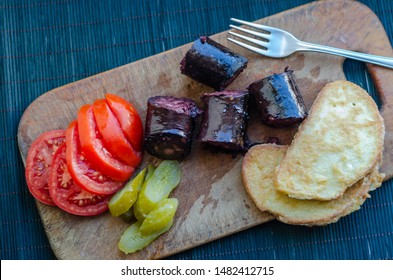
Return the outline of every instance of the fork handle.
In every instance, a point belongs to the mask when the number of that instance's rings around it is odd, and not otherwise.
[[[378,65],[389,68],[393,68],[393,58],[374,55],[368,54],[352,51],[326,46],[306,42],[300,41],[298,43],[299,50],[304,51],[309,51],[325,53],[340,56],[357,60]]]

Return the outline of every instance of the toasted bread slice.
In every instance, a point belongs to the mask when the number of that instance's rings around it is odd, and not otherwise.
[[[275,173],[275,188],[291,197],[299,199],[328,200],[340,198],[346,189],[371,172],[376,165],[381,153],[385,133],[383,120],[374,101],[362,88],[348,81],[336,81],[326,85],[318,96],[310,110],[308,118],[303,122],[290,145],[286,154]]]
[[[267,211],[274,215],[279,220],[285,223],[291,224],[311,226],[319,226],[329,224],[335,222],[340,218],[347,215],[360,208],[368,196],[369,189],[374,189],[381,185],[384,176],[378,173],[378,167],[374,168],[371,174],[355,183],[353,186],[347,189],[341,198],[329,201],[307,200],[300,200],[288,197],[287,195],[275,189],[273,185],[274,169],[280,164],[286,153],[288,146],[280,146],[273,144],[260,144],[252,147],[247,153],[244,158],[242,166],[242,177],[246,191],[250,197],[261,211]]]

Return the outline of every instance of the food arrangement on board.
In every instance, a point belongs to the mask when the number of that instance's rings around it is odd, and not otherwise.
[[[226,89],[247,67],[248,59],[203,35],[195,41],[180,63],[180,73],[215,90],[214,92],[202,92],[199,101],[187,97],[157,96],[149,98],[146,105],[146,118],[144,124],[131,102],[115,94],[110,93],[90,104],[82,106],[72,122],[62,130],[44,132],[30,145],[26,165],[26,180],[31,194],[42,203],[58,207],[71,214],[83,216],[94,216],[109,210],[112,216],[121,218],[131,224],[121,237],[118,245],[120,250],[126,253],[132,253],[146,247],[175,223],[175,214],[180,202],[174,197],[168,197],[181,181],[182,168],[181,162],[188,159],[195,140],[205,147],[221,152],[243,154],[241,174],[246,192],[259,209],[271,213],[280,221],[291,224],[314,226],[332,223],[358,209],[369,196],[369,192],[379,187],[384,177],[378,170],[382,157],[384,134],[383,120],[375,103],[367,93],[359,87],[347,81],[337,81],[327,84],[319,94],[311,109],[307,112],[295,75],[287,66],[282,73],[273,73],[237,90]],[[259,114],[261,124],[274,128],[298,127],[297,131],[290,145],[279,145],[280,139],[251,142],[247,134],[247,124],[251,113]],[[144,151],[161,161],[157,166],[149,163],[142,167]],[[254,104],[258,112],[250,112],[250,103]]]

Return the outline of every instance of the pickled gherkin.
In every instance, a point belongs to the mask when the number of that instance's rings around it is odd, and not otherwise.
[[[142,213],[141,210],[140,206],[139,205],[139,201],[140,201],[138,198],[133,207],[133,213],[135,218],[139,221],[143,221],[145,217]]]
[[[113,216],[119,216],[127,212],[133,205],[137,199],[139,191],[145,179],[147,169],[146,168],[141,171],[132,179],[119,191],[110,199],[108,205],[110,212]]]
[[[177,161],[173,160],[163,160],[160,164],[156,169],[153,174],[145,183],[139,193],[136,208],[138,213],[141,216],[137,219],[139,220],[146,217],[159,202],[168,197],[172,190],[180,183],[181,175],[181,170],[180,165]]]
[[[142,220],[145,218],[141,212],[139,204],[139,200],[138,198],[133,206],[133,211],[134,217],[138,220]],[[148,181],[152,176],[156,168],[153,164],[149,164],[147,168],[147,173],[144,181],[142,187],[146,185]]]
[[[176,212],[178,205],[178,200],[175,198],[166,198],[158,203],[146,217],[143,221],[142,226],[141,224],[140,230],[144,235],[152,234],[159,231],[168,224],[170,220],[172,220]]]
[[[124,213],[120,214],[120,217],[127,219],[133,216],[138,219],[135,223],[128,227],[121,237],[117,247],[126,254],[135,252],[144,248],[161,235],[170,229],[174,222],[174,217],[179,204],[177,198],[168,198],[169,194],[180,183],[181,175],[180,164],[174,160],[164,160],[156,167],[150,163],[143,171],[143,175],[138,174],[133,180],[138,180],[139,185],[137,198],[132,197],[133,203],[132,207],[127,209]],[[115,201],[121,200],[116,198]]]
[[[146,247],[147,246],[162,234],[169,230],[173,223],[173,219],[172,219],[158,231],[154,233],[145,235],[139,230],[142,224],[141,220],[136,222],[126,229],[121,238],[118,244],[118,248],[122,251],[127,254],[129,253],[133,253]]]
[[[146,181],[152,176],[156,168],[153,164],[148,164],[146,177],[145,178]]]

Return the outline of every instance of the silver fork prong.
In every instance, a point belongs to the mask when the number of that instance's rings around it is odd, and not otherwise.
[[[230,27],[243,32],[248,34],[253,35],[257,37],[269,40],[269,37],[272,35],[266,33],[262,33],[254,31],[233,25],[231,23]]]
[[[258,24],[241,20],[233,18],[230,19],[230,20],[241,24],[256,28],[257,29],[262,30],[268,32],[274,32],[275,28],[274,28],[260,24]]]
[[[294,35],[287,31],[277,28],[266,26],[232,18],[230,20],[243,25],[253,27],[249,29],[255,29],[262,30],[266,32],[270,32],[270,34],[268,42],[261,42],[261,40],[257,40],[254,35],[253,38],[249,38],[238,33],[230,32],[230,34],[247,41],[252,42],[250,45],[246,43],[228,37],[228,40],[246,49],[265,56],[275,58],[281,58],[289,56],[296,52],[301,51],[317,52],[339,56],[357,60],[393,69],[393,57],[386,57],[375,55],[373,55],[336,48],[298,40]],[[251,33],[247,31],[245,35],[249,34]],[[263,47],[259,48],[255,44]]]
[[[232,35],[242,39],[249,42],[253,43],[259,46],[267,48],[267,44],[268,46],[269,42],[267,42],[259,40],[242,35],[234,32],[229,31],[228,33]]]
[[[259,54],[262,55],[266,55],[266,51],[265,49],[261,49],[244,43],[236,40],[232,38],[226,38],[230,41],[236,44],[249,50]]]

